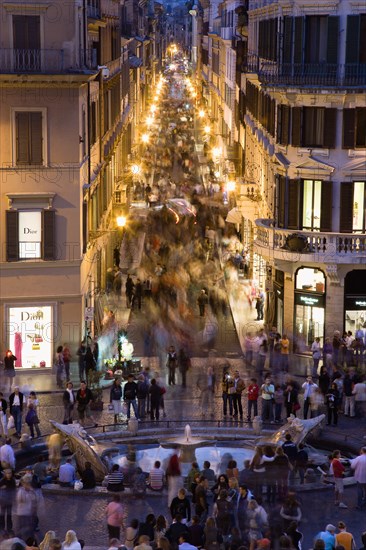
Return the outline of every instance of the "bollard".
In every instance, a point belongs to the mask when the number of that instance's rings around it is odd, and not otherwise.
[[[252,422],[254,432],[256,435],[260,435],[261,434],[262,426],[262,420],[260,416],[256,416],[253,420],[253,424]]]
[[[130,418],[128,421],[128,431],[129,431],[131,435],[137,435],[138,429],[138,420],[135,418]]]

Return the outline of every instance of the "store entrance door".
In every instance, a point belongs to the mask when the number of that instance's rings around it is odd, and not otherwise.
[[[319,337],[322,345],[323,345],[324,328],[324,308],[307,305],[296,305],[295,320],[295,335],[297,346],[297,353],[301,352],[308,351],[312,344],[315,338]]]

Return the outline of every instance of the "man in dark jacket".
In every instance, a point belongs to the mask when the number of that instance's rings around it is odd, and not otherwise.
[[[13,417],[16,431],[16,437],[20,437],[21,435],[22,415],[24,399],[24,395],[19,391],[19,387],[15,385],[14,391],[9,397],[10,412]]]
[[[91,463],[89,462],[85,462],[85,468],[83,472],[81,474],[81,480],[83,483],[83,489],[92,489],[96,487],[96,481],[94,471],[92,470]]]
[[[134,284],[130,274],[127,274],[127,279],[125,285],[126,302],[126,306],[127,308],[131,307],[134,291]]]
[[[166,533],[166,536],[171,544],[175,549],[178,546],[180,537],[183,533],[188,534],[188,527],[182,523],[182,517],[179,513],[174,518],[173,522],[170,526]]]
[[[7,404],[6,400],[5,400],[2,392],[0,392],[0,423],[2,430],[3,434],[6,438],[8,433],[7,424],[7,418],[6,416]]]
[[[90,403],[93,399],[93,395],[91,391],[87,386],[85,381],[80,382],[80,388],[77,392],[76,397],[77,407],[80,423],[84,425],[85,416],[93,422],[95,427],[98,426],[91,414],[90,409]]]
[[[128,380],[124,387],[123,392],[123,398],[127,405],[127,418],[130,419],[130,410],[132,405],[136,419],[138,419],[138,413],[136,400],[137,394],[137,386],[136,382],[132,379],[134,378],[132,374],[128,375]]]

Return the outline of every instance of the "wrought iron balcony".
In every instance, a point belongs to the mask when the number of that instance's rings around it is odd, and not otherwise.
[[[349,263],[364,263],[366,256],[366,234],[349,234],[341,233],[286,229],[278,228],[273,226],[273,220],[265,219],[256,219],[256,238],[254,243],[256,251],[268,259],[272,259],[294,261],[303,261],[338,264]],[[296,246],[293,245],[294,241]]]
[[[0,74],[55,74],[88,70],[97,68],[96,50],[81,50],[72,55],[69,50],[59,49],[24,49],[2,48],[0,51]]]
[[[256,73],[261,81],[266,84],[274,85],[297,86],[322,86],[343,87],[366,86],[366,63],[342,64],[318,63],[284,63],[266,60],[253,53],[248,52],[247,60],[243,68],[245,72]]]

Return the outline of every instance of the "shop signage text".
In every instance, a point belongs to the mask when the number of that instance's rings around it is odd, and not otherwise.
[[[324,307],[324,296],[308,295],[310,294],[295,293],[295,302],[297,305],[301,305],[319,307]]]

